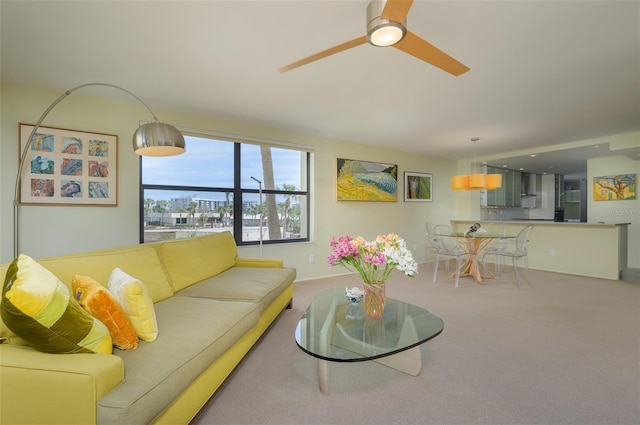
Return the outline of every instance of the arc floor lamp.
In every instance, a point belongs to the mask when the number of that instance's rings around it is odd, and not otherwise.
[[[171,125],[160,122],[148,106],[138,96],[123,88],[109,83],[87,83],[75,87],[65,92],[60,96],[45,110],[36,123],[21,154],[15,185],[14,200],[13,232],[14,240],[14,257],[19,255],[19,195],[22,173],[26,157],[34,137],[42,122],[54,107],[74,91],[91,86],[99,86],[108,87],[120,90],[132,96],[145,106],[153,118],[153,122],[142,124],[135,132],[133,136],[133,147],[136,154],[144,156],[168,156],[177,155],[185,152],[185,141],[181,132]]]

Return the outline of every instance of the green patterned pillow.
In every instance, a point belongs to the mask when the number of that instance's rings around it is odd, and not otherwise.
[[[0,314],[5,325],[35,349],[49,353],[71,353],[92,352],[112,354],[112,341],[106,326],[86,312],[70,295],[67,287],[54,275],[31,258],[25,255],[19,255],[10,265],[7,271],[2,291],[2,301],[0,305]]]

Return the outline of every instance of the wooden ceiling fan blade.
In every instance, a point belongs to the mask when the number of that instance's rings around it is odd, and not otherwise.
[[[281,74],[296,68],[329,56],[343,51],[366,43],[368,38],[364,35],[327,49],[297,61],[279,68],[277,69]]]
[[[426,41],[409,31],[408,30],[405,38],[393,46],[398,49],[428,63],[441,69],[457,77],[471,69],[442,51]]]
[[[380,16],[383,19],[387,19],[391,21],[399,23],[403,23],[406,19],[413,2],[413,0],[387,0]]]

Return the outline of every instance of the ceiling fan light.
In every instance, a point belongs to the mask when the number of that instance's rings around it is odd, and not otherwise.
[[[400,24],[387,20],[379,19],[379,21],[387,21],[369,29],[367,36],[369,42],[376,46],[382,47],[391,46],[397,43],[403,39],[406,33],[405,27]]]
[[[367,7],[367,40],[370,44],[381,47],[391,46],[402,40],[406,34],[406,22],[400,23],[386,19],[381,18],[386,2],[381,0],[372,0]]]

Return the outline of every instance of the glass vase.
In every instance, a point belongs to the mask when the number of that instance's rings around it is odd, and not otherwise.
[[[364,289],[363,309],[367,317],[376,319],[381,318],[384,312],[385,300],[385,285],[381,283],[379,284],[373,284],[363,283]]]

